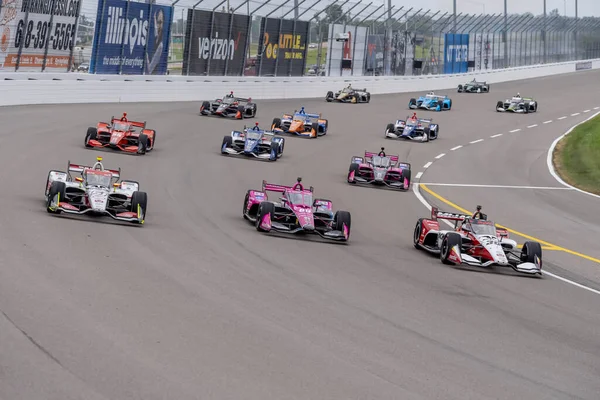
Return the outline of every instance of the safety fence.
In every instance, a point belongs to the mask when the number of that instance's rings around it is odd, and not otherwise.
[[[98,74],[220,76],[402,76],[459,73],[596,58],[600,57],[600,18],[592,17],[575,18],[559,14],[558,10],[539,14],[453,14],[448,12],[381,5],[345,0],[326,4],[318,0],[311,5],[304,5],[308,0],[180,0],[167,3],[148,0],[142,2],[127,0],[0,0],[0,71],[78,71]]]

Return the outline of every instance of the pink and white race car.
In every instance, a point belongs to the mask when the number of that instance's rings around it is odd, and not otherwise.
[[[257,230],[261,232],[268,232],[272,231],[295,234],[316,234],[324,238],[340,241],[348,241],[350,235],[351,221],[351,214],[347,211],[338,211],[334,213],[332,209],[332,201],[324,199],[313,199],[314,188],[305,189],[301,182],[302,178],[297,178],[297,183],[293,186],[286,186],[268,183],[263,180],[261,191],[253,190],[248,190],[244,199],[243,214],[244,218],[255,224]],[[279,202],[268,201],[267,191],[282,193],[283,196],[279,198]]]
[[[353,184],[366,184],[386,187],[399,190],[409,190],[411,179],[411,166],[409,163],[399,162],[399,155],[386,155],[383,146],[380,152],[376,153],[365,151],[364,157],[356,156],[352,157],[347,178],[347,182]]]

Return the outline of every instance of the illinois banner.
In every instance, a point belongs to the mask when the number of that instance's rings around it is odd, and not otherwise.
[[[80,8],[80,0],[52,0],[48,1],[22,0],[0,0],[0,70],[14,70],[18,67],[18,71],[41,71],[41,68],[67,71],[70,63],[70,56],[74,45],[77,20]]]
[[[326,71],[328,71],[328,76],[362,76],[365,65],[367,41],[367,28],[340,24],[329,24],[329,38]]]
[[[158,75],[167,73],[169,42],[173,7],[138,2],[119,0],[99,0],[98,5],[97,16],[90,68],[90,73],[139,75],[143,74]]]
[[[309,22],[305,21],[299,21],[271,18],[262,18],[259,43],[258,63],[259,75],[264,76],[303,76],[306,63],[307,47],[309,31]]]
[[[246,47],[251,20],[250,16],[237,14],[188,9],[187,25],[184,49],[183,74],[192,75],[233,76],[242,76],[246,55]]]
[[[469,39],[469,34],[445,34],[444,51],[444,73],[447,74],[468,72]]]

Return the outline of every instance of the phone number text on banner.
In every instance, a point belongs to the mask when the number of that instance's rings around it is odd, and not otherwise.
[[[80,8],[80,0],[53,0],[49,1],[35,0],[2,0],[0,14],[0,69],[14,69],[18,66],[18,70],[39,70],[43,68],[68,69],[75,38],[77,20]]]
[[[162,75],[167,73],[169,42],[173,8],[169,6],[119,0],[101,0],[98,4],[98,8],[94,41],[90,66],[90,73],[108,74],[151,75]]]

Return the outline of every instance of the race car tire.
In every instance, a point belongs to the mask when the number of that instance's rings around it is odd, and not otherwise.
[[[348,230],[348,236],[350,236],[351,224],[351,216],[350,212],[346,211],[340,211],[342,210],[335,212],[334,219],[334,229],[338,231],[342,231],[344,223],[347,226]]]
[[[50,209],[50,205],[55,196],[59,195],[59,201],[66,198],[66,183],[61,181],[53,181],[48,193],[46,205],[46,209],[48,213],[55,214],[61,214],[61,209],[53,210]]]
[[[278,156],[281,157],[282,153],[283,155],[285,144],[285,138],[281,138],[281,141],[279,145]]]
[[[136,191],[132,193],[131,202],[131,212],[137,213],[138,205],[140,206],[143,211],[144,216],[144,220],[147,213],[147,193],[145,192],[140,191]]]
[[[428,127],[424,129],[423,133],[425,137],[424,143],[425,142],[429,142],[430,140],[430,128]]]
[[[483,92],[488,93],[490,92],[490,89],[491,85],[487,85],[486,87],[485,85]]]
[[[355,163],[351,163],[349,169],[348,175],[347,178],[347,182],[352,184],[356,184],[356,181],[354,180],[350,181],[350,176],[351,172],[354,172],[354,176],[357,176],[359,173],[359,164]]]
[[[386,129],[384,135],[386,137],[387,137],[387,133],[395,133],[395,125],[393,123],[389,123],[388,125],[387,123]]]
[[[530,104],[529,102],[525,102],[523,108],[524,106],[524,113],[528,114],[530,111]]]
[[[239,104],[236,115],[238,112],[240,116],[239,120],[240,119],[244,119],[246,117],[245,112],[245,106]],[[236,116],[237,118],[237,115]]]
[[[417,222],[414,230],[413,237],[413,243],[415,248],[421,250],[421,247],[419,243],[421,234],[422,232],[422,227],[424,218],[420,218]]]
[[[410,169],[405,169],[402,171],[402,175],[403,181],[405,177],[408,181],[408,188],[404,190],[408,190],[410,187],[412,173]]]
[[[260,226],[262,218],[266,215],[269,214],[271,218],[272,221],[273,219],[273,215],[275,211],[275,207],[273,203],[264,201],[260,203],[257,214],[256,223],[255,225],[258,232],[269,232],[269,230],[264,229]]]
[[[332,102],[334,98],[334,95],[332,91],[328,91],[326,95],[325,101],[326,100],[328,102]]]
[[[153,133],[152,138],[153,139],[149,139],[149,145],[147,150],[148,152],[153,150],[155,147],[155,145],[157,134],[155,130],[152,130]]]
[[[370,93],[367,93],[366,98],[366,103],[370,103],[370,97],[371,97]]]
[[[251,116],[252,118],[256,117],[257,113],[257,105],[255,104],[253,104],[253,106],[251,110],[252,110],[252,114]]]
[[[499,111],[500,113],[499,108],[503,108],[504,107],[504,103],[502,101],[498,101],[496,106],[496,110],[498,113]]]
[[[537,256],[541,263],[542,257],[542,249],[541,244],[537,242],[528,241],[523,244],[521,252],[520,258],[522,262],[528,262],[535,263],[535,257]]]
[[[211,109],[211,105],[209,101],[203,101],[201,107],[200,106],[200,111],[199,115],[204,115],[203,112],[203,111],[207,109],[209,110]]]
[[[280,148],[279,144],[275,142],[271,142],[270,149],[270,155],[269,160],[272,161],[277,161],[279,157],[278,156],[279,152],[279,148]]]
[[[89,127],[87,130],[87,132],[85,138],[85,147],[90,148],[94,147],[89,144],[90,139],[91,140],[97,140],[97,129],[93,127]]]
[[[310,137],[315,139],[319,137],[319,133],[318,135],[319,130],[319,126],[318,122],[313,122],[312,125],[311,130],[311,134],[315,133],[313,134],[315,135]]]
[[[279,118],[274,118],[272,122],[272,127],[271,129],[281,128],[281,119]]]
[[[463,91],[463,85],[458,85],[457,91],[458,93],[462,93]]]
[[[456,264],[448,259],[450,254],[450,250],[455,246],[461,247],[462,241],[460,234],[453,232],[448,232],[444,237],[442,241],[441,249],[440,254],[440,259],[442,263],[450,265]]]
[[[138,147],[137,154],[143,155],[146,154],[148,147],[148,136],[145,134],[141,133],[138,138]]]
[[[224,136],[223,139],[221,147],[221,153],[223,154],[227,154],[224,150],[223,148],[225,147],[227,148],[231,148],[233,143],[233,140],[231,136]]]
[[[413,107],[411,106],[416,106],[417,104],[417,102],[415,98],[411,98],[409,101],[409,108]]]
[[[251,190],[248,190],[244,198],[242,213],[243,218],[247,220],[249,219],[246,213],[248,201],[249,201],[250,191]]]

